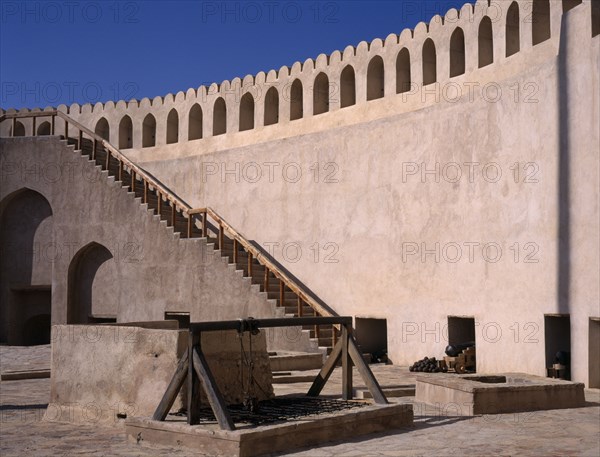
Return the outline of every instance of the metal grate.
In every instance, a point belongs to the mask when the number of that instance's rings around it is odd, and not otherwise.
[[[309,416],[334,413],[338,412],[366,406],[363,402],[336,400],[323,398],[303,397],[282,397],[258,402],[258,409],[254,412],[249,411],[242,405],[229,405],[228,410],[234,423],[255,425],[256,426],[269,424],[302,418]],[[215,416],[209,406],[201,407],[199,416],[200,424],[212,423],[216,422]],[[174,414],[179,416],[187,414],[184,412]]]

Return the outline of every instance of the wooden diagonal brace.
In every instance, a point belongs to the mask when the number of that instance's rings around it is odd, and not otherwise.
[[[342,340],[340,340],[335,346],[326,361],[318,375],[316,377],[307,394],[307,396],[318,396],[327,382],[342,355]]]
[[[362,379],[372,395],[375,402],[379,404],[388,404],[388,401],[381,388],[368,365],[366,364],[359,351],[353,336],[349,334],[348,339],[348,352],[354,364],[357,368],[360,374]]]
[[[187,376],[188,368],[188,350],[186,349],[185,353],[179,361],[177,368],[153,416],[153,420],[164,421],[174,402]]]

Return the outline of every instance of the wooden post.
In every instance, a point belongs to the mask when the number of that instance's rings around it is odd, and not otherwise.
[[[351,333],[348,337],[348,348],[349,354],[357,369],[370,392],[376,404],[388,404],[388,401],[380,386],[369,367],[365,362],[357,347],[356,343]]]
[[[352,368],[351,359],[349,356],[348,348],[349,340],[349,331],[347,326],[343,324],[342,329],[342,398],[345,400],[349,400],[353,398],[352,385]],[[333,332],[335,333],[335,327],[332,325]],[[335,345],[331,347],[335,347]]]
[[[162,197],[160,191],[157,190],[159,189],[155,189],[155,190],[157,197],[157,213],[159,217],[162,215]]]
[[[269,283],[269,270],[267,266],[265,264],[264,282],[264,292],[268,293]]]
[[[298,317],[302,317],[303,315],[303,301],[299,295],[297,297],[297,313]]]
[[[284,306],[285,294],[285,285],[282,279],[280,277],[279,279],[280,283],[279,298],[279,306]]]
[[[253,257],[252,253],[248,251],[248,277],[252,277],[253,271]]]
[[[177,211],[176,208],[176,204],[173,202],[171,202],[171,224],[175,229],[176,223],[176,215]]]
[[[336,366],[342,354],[342,345],[338,343],[332,350],[329,356],[326,360],[318,375],[316,377],[307,394],[307,396],[318,396],[322,390],[326,383]]]
[[[136,173],[132,168],[131,173],[131,191],[134,192],[135,192],[136,177]]]
[[[55,115],[52,115],[51,118],[51,135],[54,136],[55,134]]]
[[[187,381],[187,417],[188,425],[193,425],[198,424],[199,420],[200,393],[200,387],[199,380],[194,368],[193,356],[196,348],[200,344],[201,332],[189,332],[188,341],[188,366]]]
[[[221,250],[223,249],[224,235],[223,225],[220,223],[219,222],[218,241],[218,249]]]
[[[15,137],[15,133],[17,120],[16,117],[13,117],[12,120],[12,137]]]
[[[105,162],[106,168],[106,170],[109,171],[110,160],[111,154],[109,149],[107,149],[106,160],[106,164]]]
[[[233,243],[233,263],[237,265],[238,257],[238,242],[236,238],[234,238]]]
[[[96,157],[97,149],[97,143],[98,143],[96,139],[94,137],[93,144],[92,155],[91,159],[95,161]]]
[[[79,130],[78,141],[78,149],[82,151],[83,149],[83,131],[81,130]]]
[[[337,342],[337,338],[336,327],[333,325],[331,326],[332,330],[332,347],[334,347],[335,346]]]
[[[144,190],[143,199],[143,203],[148,203],[148,183],[144,178]]]
[[[122,160],[119,160],[118,178],[118,181],[122,182],[123,181],[122,177],[123,171],[123,167],[124,165]]]
[[[315,325],[314,328],[315,334],[315,338],[318,340],[320,337],[320,327],[319,325]],[[313,316],[316,317],[318,316],[316,309],[313,308]]]
[[[33,131],[32,132],[32,136],[37,136],[36,128],[37,118],[38,117],[33,116],[32,119],[32,127]]]
[[[188,213],[187,226],[187,237],[190,238],[192,237],[192,215]]]
[[[205,211],[201,213],[202,215],[202,237],[208,237],[207,228],[207,212]]]
[[[67,120],[65,120],[65,139],[68,139],[68,135],[69,125]]]

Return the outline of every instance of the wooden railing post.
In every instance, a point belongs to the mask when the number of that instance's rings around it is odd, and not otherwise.
[[[343,400],[350,400],[353,398],[352,385],[352,366],[351,359],[349,355],[349,330],[346,325],[342,325],[342,396]],[[335,326],[332,325],[333,331],[335,335]],[[335,346],[335,342],[332,347],[332,350]]]
[[[14,137],[15,137],[15,133],[16,129],[17,121],[16,117],[13,117],[12,122],[12,132],[11,136]]]
[[[265,264],[264,282],[264,292],[268,293],[269,283],[269,270],[267,266]]]
[[[192,236],[192,221],[193,215],[188,213],[187,226],[187,238],[191,238]]]
[[[36,127],[37,121],[37,117],[34,116],[32,119],[32,127],[33,131],[32,132],[32,136],[37,136]]]
[[[236,238],[234,238],[233,243],[233,263],[237,265],[238,257],[238,242]]]
[[[177,212],[175,203],[173,202],[171,202],[171,224],[175,229],[176,221],[176,212]]]
[[[130,170],[131,172],[131,191],[134,192],[135,192],[136,177],[136,173],[134,170]]]
[[[224,237],[224,231],[223,226],[220,222],[219,224],[218,239],[218,249],[221,250],[223,249]]]
[[[106,170],[109,171],[109,169],[111,153],[109,149],[107,149],[106,160],[105,162]]]
[[[337,341],[337,336],[335,324],[331,326],[332,330],[332,347],[334,347],[336,345]]]
[[[123,175],[123,169],[124,165],[122,160],[119,160],[118,178],[118,181],[122,182],[123,180],[122,173]]]
[[[50,132],[53,137],[55,134],[55,115],[52,115],[51,118],[51,132]]]
[[[303,315],[303,301],[301,297],[299,295],[297,298],[297,313],[298,317],[302,317]]]
[[[81,130],[79,130],[78,141],[78,148],[79,150],[83,150],[83,131]]]
[[[155,190],[157,195],[157,213],[159,217],[161,216],[162,208],[162,197],[160,191],[159,192],[156,188]]]
[[[252,277],[253,273],[253,257],[252,253],[248,251],[248,277]]]
[[[314,332],[315,330],[315,337],[318,341],[320,338],[320,327],[319,325],[315,325]],[[313,307],[314,317],[317,317],[317,311]]]
[[[68,139],[68,135],[69,125],[68,121],[65,118],[65,130],[64,128],[65,135],[65,139]]]
[[[91,159],[95,161],[96,157],[97,149],[97,143],[98,143],[96,139],[94,137],[93,144],[92,155]]]
[[[144,204],[148,203],[148,183],[144,178],[144,185],[143,202]]]
[[[279,279],[280,283],[279,298],[279,302],[280,300],[279,306],[284,306],[285,294],[285,285],[282,279],[280,277]]]
[[[202,237],[208,237],[207,228],[207,212],[205,211],[203,212],[202,213]]]

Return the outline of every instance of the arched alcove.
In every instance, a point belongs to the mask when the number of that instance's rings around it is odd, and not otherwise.
[[[356,102],[355,73],[354,68],[350,65],[347,65],[342,71],[340,77],[340,90],[341,108],[342,108],[354,105]]]
[[[487,16],[482,18],[479,26],[478,37],[478,64],[479,68],[492,64],[494,60],[493,49],[493,31],[491,19]]]
[[[506,21],[506,57],[516,54],[520,51],[520,19],[519,6],[517,2],[513,1],[507,12]]]
[[[132,148],[133,142],[132,143],[133,133],[133,127],[131,118],[126,114],[121,120],[119,124],[119,140],[118,138],[119,149],[123,149]]]
[[[173,144],[178,142],[179,134],[179,119],[178,112],[173,108],[169,113],[167,117],[166,142],[168,144]]]
[[[437,57],[435,45],[432,39],[428,38],[424,43],[422,52],[423,78],[423,85],[425,86],[437,82]]]
[[[239,131],[243,131],[250,130],[254,128],[254,110],[255,106],[254,99],[251,93],[248,92],[242,96],[240,101],[239,124]]]
[[[95,320],[94,316],[102,315],[103,316],[116,314],[118,303],[118,275],[112,254],[106,247],[96,242],[92,242],[80,249],[69,263],[68,274],[67,324],[80,324],[93,323]]]
[[[51,133],[51,126],[50,122],[46,121],[45,121],[41,123],[40,124],[37,129],[37,136],[49,136]]]
[[[410,58],[410,54],[407,48],[402,48],[397,56],[396,63],[396,93],[398,94],[407,92],[410,90],[412,81],[411,78]]]
[[[156,144],[156,120],[154,116],[150,113],[146,115],[143,121],[142,130],[142,147],[154,147]]]
[[[292,84],[290,91],[290,120],[302,119],[303,115],[303,89],[302,82],[297,78]]]
[[[370,60],[367,70],[367,100],[373,100],[381,98],[384,96],[384,81],[385,77],[384,72],[384,63],[381,56],[375,56]]]
[[[95,133],[105,140],[109,141],[110,134],[110,130],[108,121],[103,117],[98,120],[98,121],[95,128]]]
[[[201,106],[198,104],[194,104],[189,112],[188,125],[188,140],[192,140],[201,139],[203,136],[203,112]]]
[[[533,0],[532,13],[531,19],[532,23],[532,45],[536,45],[545,41],[551,38],[550,11],[550,5],[549,0]]]
[[[450,42],[450,72],[449,76],[453,77],[461,75],[465,73],[465,39],[463,30],[459,27],[457,27],[452,34]]]
[[[223,98],[219,96],[216,100],[213,107],[213,136],[220,135],[226,133],[227,129],[227,111],[225,102]]]
[[[313,115],[316,115],[328,112],[329,110],[329,80],[327,74],[320,72],[317,76],[314,81],[313,94]]]
[[[11,129],[10,136],[15,137],[24,137],[25,135],[25,129],[24,124],[17,120],[14,124],[14,132],[12,126]]]
[[[49,202],[42,194],[27,188],[23,188],[5,197],[0,204],[0,341],[15,345],[49,344],[50,326],[52,274],[53,262],[64,253],[64,247],[53,242],[53,212]]]
[[[265,96],[264,115],[264,125],[271,125],[279,123],[279,94],[275,86],[268,89],[268,90]]]

